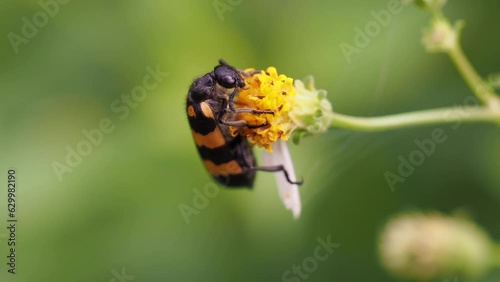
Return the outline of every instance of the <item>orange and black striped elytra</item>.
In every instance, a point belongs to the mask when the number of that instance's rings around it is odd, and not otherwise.
[[[266,124],[252,125],[243,120],[236,120],[234,113],[265,114],[272,114],[274,111],[262,111],[251,109],[236,109],[233,100],[240,90],[245,87],[243,76],[248,74],[229,65],[224,60],[220,60],[214,70],[194,80],[188,92],[186,108],[189,122],[197,149],[205,167],[215,180],[221,184],[230,187],[252,187],[257,170],[274,172],[283,171],[288,181],[295,184],[299,184],[303,182],[294,182],[289,179],[288,174],[282,166],[258,167],[251,147],[247,139],[239,135],[234,136],[230,134],[229,126],[246,126],[254,128],[267,125]]]

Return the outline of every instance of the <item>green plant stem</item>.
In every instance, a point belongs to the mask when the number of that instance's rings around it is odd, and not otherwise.
[[[492,249],[492,259],[491,264],[496,268],[500,268],[500,245],[495,243]]]
[[[494,111],[484,107],[464,108],[457,109],[449,106],[449,108],[443,108],[390,115],[377,117],[358,117],[334,113],[332,120],[332,127],[342,128],[351,130],[362,131],[384,131],[416,126],[434,125],[441,124],[454,124],[474,122],[485,122],[500,123],[500,112]]]
[[[462,76],[474,94],[479,98],[481,102],[488,106],[491,110],[500,111],[500,98],[494,93],[492,89],[479,75],[469,61],[463,52],[461,47],[459,43],[457,42],[455,47],[448,51],[448,54]]]

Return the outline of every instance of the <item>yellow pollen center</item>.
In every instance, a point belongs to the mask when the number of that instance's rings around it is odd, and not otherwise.
[[[293,129],[293,125],[288,114],[293,107],[295,100],[296,91],[293,85],[293,79],[282,74],[278,75],[277,71],[274,67],[270,67],[265,71],[256,72],[252,69],[245,71],[251,75],[244,77],[246,83],[246,87],[240,91],[238,95],[235,99],[236,108],[249,108],[257,110],[271,110],[275,114],[263,114],[241,113],[237,115],[237,119],[243,120],[247,121],[249,125],[264,125],[256,128],[250,128],[246,126],[240,127],[230,127],[231,131],[233,135],[239,134],[248,138],[251,143],[265,148],[270,152],[272,151],[271,144],[281,139],[287,141],[290,134]]]

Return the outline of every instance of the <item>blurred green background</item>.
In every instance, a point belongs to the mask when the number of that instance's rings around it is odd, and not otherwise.
[[[220,57],[239,68],[276,66],[279,72],[298,79],[313,73],[318,88],[327,89],[335,111],[347,114],[371,116],[462,104],[471,93],[446,55],[428,55],[420,44],[421,30],[428,24],[429,15],[413,7],[406,7],[348,63],[339,46],[342,42],[353,44],[356,26],[362,28],[374,18],[369,12],[387,9],[388,0],[357,1],[242,1],[220,16],[211,1],[158,1],[109,0],[69,1],[15,53],[7,35],[12,32],[21,35],[25,17],[31,20],[34,14],[42,10],[37,1],[3,0],[0,6],[0,86],[0,173],[6,180],[7,168],[16,167],[18,179],[18,275],[6,273],[6,191],[3,183],[0,199],[0,281],[120,281],[112,274],[123,269],[137,281],[281,281],[283,273],[312,255],[317,244],[316,238],[330,236],[340,247],[308,277],[307,281],[401,281],[382,270],[377,255],[377,236],[385,221],[394,214],[409,209],[431,209],[447,213],[464,209],[499,242],[500,238],[499,210],[500,202],[500,134],[497,126],[483,124],[463,125],[455,131],[448,125],[440,126],[450,137],[392,193],[383,177],[384,171],[397,171],[399,154],[406,157],[416,148],[413,140],[429,138],[435,126],[378,133],[360,133],[336,129],[291,147],[297,173],[306,179],[302,188],[303,214],[295,221],[279,200],[273,174],[259,173],[253,190],[224,190],[186,224],[178,206],[182,203],[193,206],[194,189],[201,191],[211,180],[198,157],[185,114],[184,103],[188,88],[194,78],[212,70]],[[452,1],[444,9],[450,18],[467,20],[462,40],[466,52],[482,76],[500,70],[499,1]],[[103,118],[109,118],[116,127],[78,166],[58,179],[52,167],[53,162],[64,163],[67,145],[73,148],[84,138],[81,131],[96,129]],[[157,67],[170,74],[123,120],[109,106],[124,93],[129,94],[147,74],[146,66]],[[480,281],[500,281],[500,274],[492,271]]]

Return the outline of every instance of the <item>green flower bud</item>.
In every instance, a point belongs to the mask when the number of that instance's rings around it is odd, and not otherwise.
[[[383,266],[390,272],[398,276],[425,281],[443,277],[453,274],[461,274],[471,277],[479,277],[490,267],[493,259],[493,244],[485,231],[474,223],[465,219],[446,216],[436,213],[411,213],[397,216],[390,220],[380,235],[379,252]]]
[[[299,80],[295,80],[294,85],[296,92],[295,103],[292,109],[289,113],[289,116],[296,127],[294,131],[293,139],[296,144],[303,135],[315,135],[323,133],[329,128],[333,117],[333,112],[331,104],[326,97],[327,95],[327,91],[321,89],[319,90],[315,89],[313,76],[308,76],[303,82]]]
[[[463,22],[459,22],[453,26],[446,20],[440,19],[435,19],[432,23],[432,25],[429,29],[425,30],[422,40],[423,44],[429,52],[447,52],[451,50],[457,46],[459,37],[460,31],[463,26]]]

